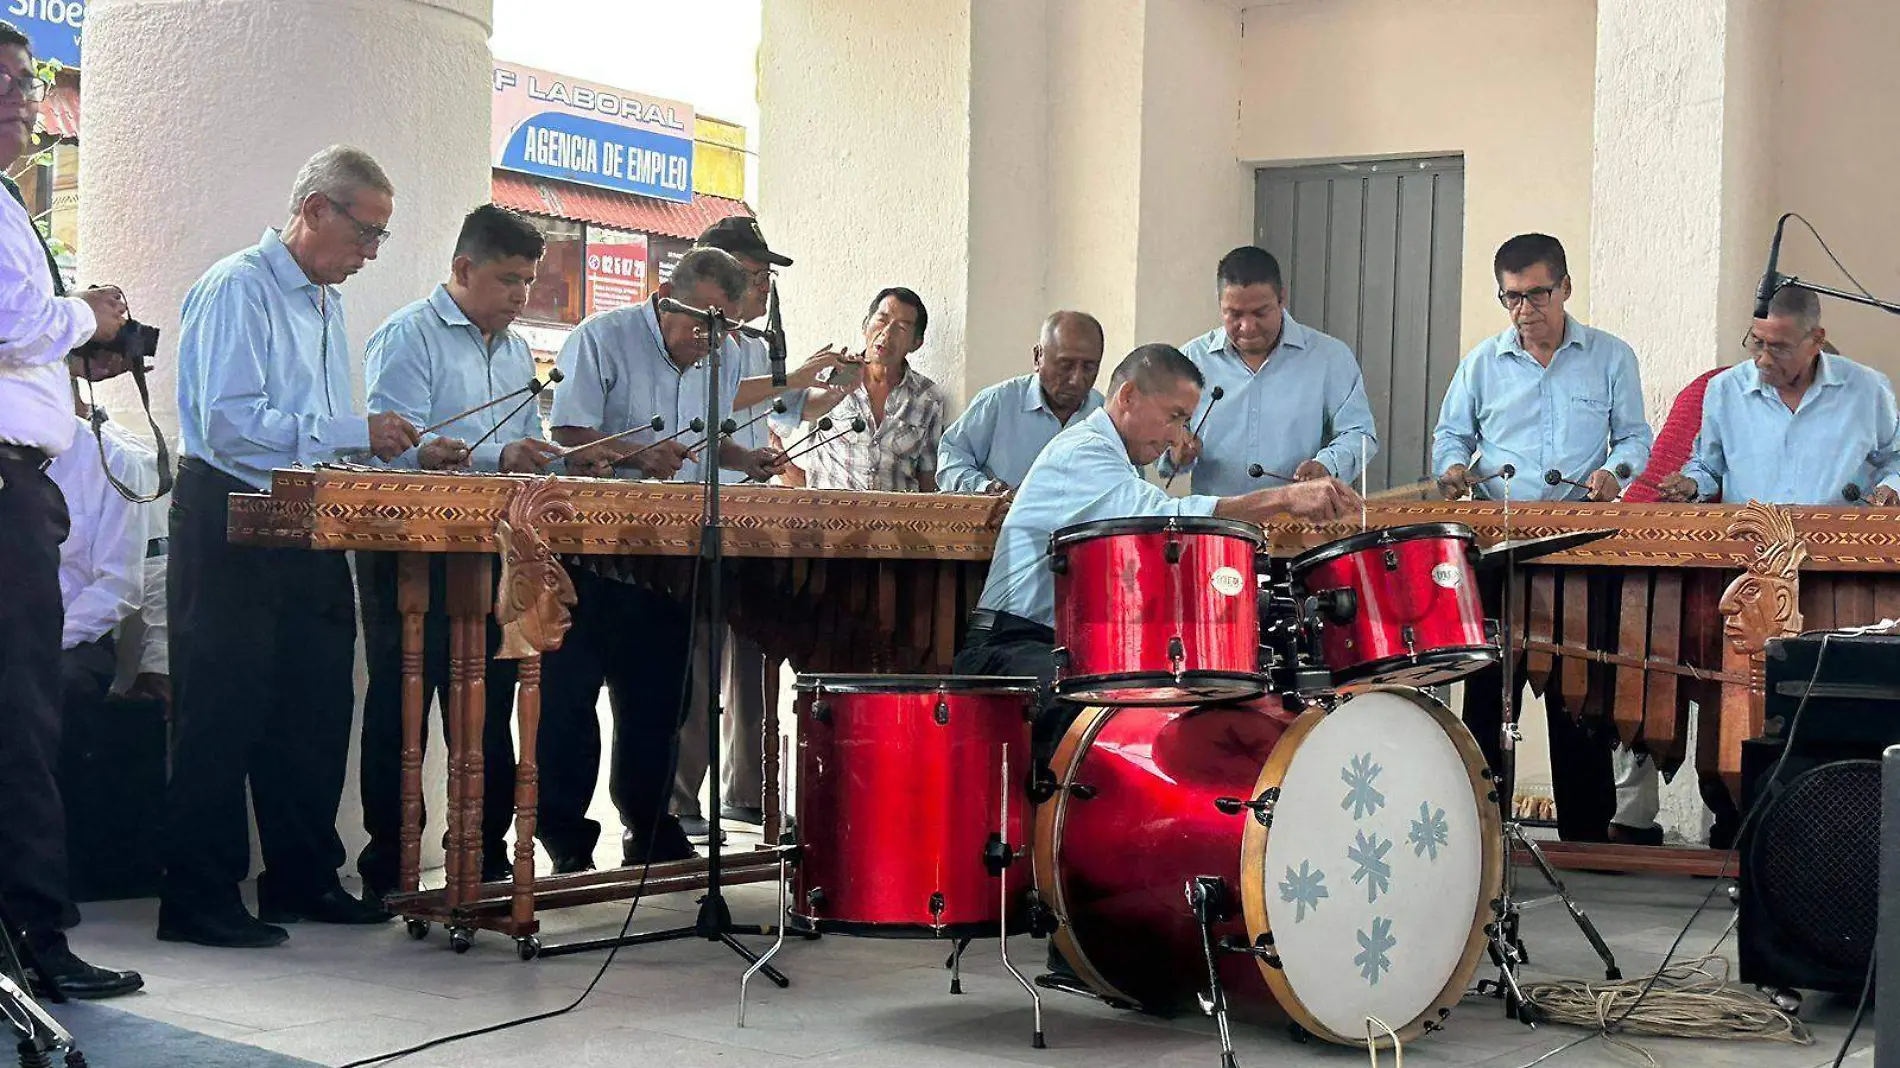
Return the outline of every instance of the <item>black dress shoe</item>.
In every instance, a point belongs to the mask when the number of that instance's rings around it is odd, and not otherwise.
[[[297,902],[264,899],[260,894],[259,917],[267,923],[289,923],[307,920],[318,923],[345,925],[362,925],[381,924],[393,918],[391,913],[351,896],[338,885],[316,897]]]
[[[763,827],[764,823],[764,814],[762,808],[739,806],[721,806],[721,815],[723,820],[741,824]]]
[[[191,943],[218,948],[264,948],[279,945],[287,940],[289,934],[281,927],[262,922],[241,907],[224,910],[196,912],[181,908],[175,909],[161,903],[157,932],[160,941]]]
[[[549,855],[553,873],[557,875],[570,874],[594,870],[596,866],[593,857],[601,828],[597,821],[584,820],[575,826],[550,830],[544,827],[535,835]]]
[[[669,816],[661,819],[651,842],[642,839],[630,830],[623,833],[623,865],[629,867],[694,859],[699,856],[677,819]]]
[[[32,986],[39,996],[51,998],[58,994],[77,999],[103,999],[131,993],[142,988],[144,979],[136,972],[112,970],[93,966],[78,958],[61,939],[56,945],[36,946],[34,952],[38,969]]]
[[[680,815],[676,817],[684,833],[691,839],[706,839],[710,833],[710,823],[705,817],[697,815]]]

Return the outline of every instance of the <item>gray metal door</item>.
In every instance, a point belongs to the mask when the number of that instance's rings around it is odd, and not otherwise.
[[[1257,169],[1255,243],[1279,258],[1288,284],[1290,310],[1298,321],[1344,340],[1358,357],[1382,446],[1367,474],[1368,489],[1377,490],[1423,478],[1428,473],[1431,435],[1443,396],[1460,356],[1460,300],[1464,198],[1462,156]]]

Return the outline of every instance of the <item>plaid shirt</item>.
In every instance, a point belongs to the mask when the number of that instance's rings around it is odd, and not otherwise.
[[[830,412],[836,428],[821,438],[836,435],[855,418],[863,418],[868,429],[861,433],[846,433],[795,461],[805,472],[809,488],[918,492],[921,475],[935,476],[938,445],[945,426],[946,402],[941,389],[912,365],[907,365],[904,378],[889,392],[882,421],[874,420],[866,387],[862,382]],[[805,441],[804,435],[818,433],[812,425],[794,440]]]

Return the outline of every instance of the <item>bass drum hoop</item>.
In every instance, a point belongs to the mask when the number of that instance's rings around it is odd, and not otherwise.
[[[1461,721],[1440,703],[1410,688],[1397,686],[1363,686],[1354,693],[1391,692],[1411,699],[1445,730],[1463,761],[1478,803],[1478,823],[1485,843],[1478,895],[1470,933],[1460,963],[1425,1011],[1413,1020],[1393,1028],[1401,1042],[1410,1042],[1423,1033],[1426,1022],[1436,1023],[1462,1000],[1487,946],[1486,926],[1493,916],[1493,903],[1501,893],[1503,877],[1502,822],[1485,759]],[[1259,945],[1272,934],[1267,915],[1266,880],[1261,878],[1271,829],[1250,818],[1243,829],[1240,878],[1243,914],[1250,943]],[[1364,1035],[1341,1035],[1322,1024],[1301,1000],[1281,969],[1256,958],[1256,964],[1282,1010],[1307,1032],[1336,1045],[1361,1046],[1367,1041]],[[1251,796],[1259,798],[1268,790],[1278,790],[1301,743],[1330,713],[1316,706],[1299,716],[1272,749]]]
[[[1040,686],[1034,676],[999,676],[835,674],[798,674],[793,685],[794,691],[837,694],[880,694],[919,695],[939,693],[966,694],[988,694],[1012,696],[1035,696]]]
[[[1058,777],[1057,791],[1048,801],[1038,806],[1033,837],[1032,872],[1037,895],[1058,921],[1055,931],[1050,938],[1084,983],[1106,999],[1113,999],[1131,1007],[1141,1003],[1113,986],[1092,963],[1071,928],[1059,860],[1072,785],[1097,736],[1117,711],[1108,707],[1091,707],[1084,709],[1066,731],[1051,759],[1052,769]]]

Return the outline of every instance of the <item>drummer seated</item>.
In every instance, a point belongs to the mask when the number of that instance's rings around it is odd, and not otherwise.
[[[1047,689],[1054,676],[1055,587],[1049,557],[1051,534],[1077,523],[1135,517],[1218,516],[1262,524],[1277,516],[1326,521],[1357,513],[1360,498],[1345,484],[1330,477],[1228,497],[1200,496],[1173,497],[1142,477],[1141,469],[1187,436],[1189,421],[1200,401],[1204,378],[1194,363],[1172,346],[1152,343],[1133,350],[1113,372],[1106,405],[1058,434],[1029,469],[999,532],[990,573],[953,669],[959,674],[1034,676]],[[1071,716],[1047,709],[1038,721],[1037,754],[1045,757]]]

